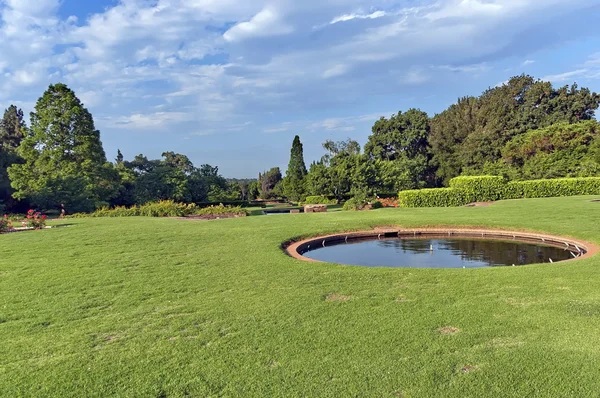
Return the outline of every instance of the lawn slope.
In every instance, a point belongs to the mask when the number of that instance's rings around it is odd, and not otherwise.
[[[600,203],[590,202],[591,197],[503,201],[484,208],[381,209],[377,211],[265,216],[213,221],[136,218],[67,220],[68,228],[0,235],[0,396],[89,397],[187,397],[191,396],[322,397],[371,396],[375,397],[596,396],[600,388],[600,256],[564,263],[488,269],[433,270],[365,268],[303,262],[287,257],[279,245],[291,238],[383,225],[412,226],[456,225],[509,228],[550,233],[600,243]]]

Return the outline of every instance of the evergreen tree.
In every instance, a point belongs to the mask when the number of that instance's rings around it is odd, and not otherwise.
[[[285,196],[289,199],[294,200],[300,200],[305,195],[304,180],[307,173],[306,165],[305,165],[303,153],[303,146],[298,135],[296,135],[293,141],[290,157],[290,160],[284,181],[283,187]]]
[[[16,190],[13,196],[20,199],[29,198],[33,205],[44,209],[54,208],[64,203],[68,211],[89,211],[100,205],[105,204],[117,194],[119,176],[111,164],[107,162],[100,138],[100,133],[95,128],[92,116],[72,91],[64,84],[51,85],[36,104],[35,109],[31,114],[31,127],[21,144],[18,151],[24,163],[14,165],[8,169],[12,186]]]
[[[124,162],[124,157],[119,148],[117,151],[117,156],[115,160],[116,165],[122,165]]]
[[[19,109],[12,104],[5,112],[2,119],[0,119],[0,211],[14,211],[18,203],[12,197],[13,192],[8,174],[8,168],[14,164],[21,162],[21,158],[18,156],[17,151],[26,130],[26,127],[23,116],[23,111]]]
[[[8,109],[6,109],[3,117],[0,121],[0,146],[5,150],[15,152],[24,136],[26,127],[25,125],[23,111],[12,104]]]

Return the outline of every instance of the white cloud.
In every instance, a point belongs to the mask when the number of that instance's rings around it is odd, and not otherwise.
[[[267,7],[262,10],[249,21],[240,23],[229,29],[223,36],[226,41],[231,42],[242,41],[251,38],[288,34],[292,32],[293,30],[292,26],[286,24],[281,18],[281,16],[275,8],[271,7]]]
[[[339,64],[338,64],[326,70],[323,74],[323,78],[327,79],[330,78],[340,76],[345,74],[348,70],[349,69],[347,65]]]
[[[535,63],[535,61],[533,60],[525,60],[522,64],[522,66],[525,66],[530,65]]]
[[[541,78],[545,81],[558,82],[563,82],[568,81],[575,78],[584,76],[588,71],[587,69],[580,69],[576,70],[558,74],[548,75]]]
[[[452,0],[420,2],[418,7],[408,7],[400,0],[336,0],[325,1],[257,0],[119,0],[113,6],[86,19],[61,18],[58,13],[60,0],[0,0],[0,70],[4,78],[0,85],[0,102],[17,101],[29,103],[38,98],[48,84],[62,81],[74,88],[85,104],[101,114],[100,122],[107,128],[160,130],[168,126],[181,130],[221,133],[245,130],[239,126],[251,119],[256,131],[285,132],[286,126],[260,121],[264,116],[292,110],[300,115],[308,109],[327,109],[335,112],[346,103],[360,104],[371,96],[413,90],[458,74],[484,74],[491,71],[494,59],[517,47],[527,29],[537,28],[552,18],[559,18],[568,10],[575,12],[593,4],[600,4],[600,0]],[[593,76],[598,73],[598,56],[572,72],[551,76],[557,80]],[[312,126],[328,131],[353,131],[357,120],[329,118]]]
[[[165,127],[169,124],[188,121],[190,120],[190,116],[188,113],[180,112],[155,112],[157,113],[143,114],[134,114],[117,118],[113,120],[109,118],[108,123],[114,127],[132,129],[141,129],[156,128],[161,129]]]
[[[373,19],[382,18],[388,14],[384,11],[376,11],[369,14],[357,14],[359,13],[346,14],[336,17],[329,24],[336,24],[336,23],[349,21],[355,19]]]

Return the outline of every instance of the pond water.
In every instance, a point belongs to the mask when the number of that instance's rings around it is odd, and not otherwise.
[[[346,243],[332,244],[303,252],[303,256],[320,261],[333,263],[372,267],[384,266],[389,267],[434,268],[476,268],[502,266],[518,266],[537,263],[557,262],[573,258],[572,252],[562,247],[558,247],[508,240],[497,240],[469,238],[400,238],[350,241]]]

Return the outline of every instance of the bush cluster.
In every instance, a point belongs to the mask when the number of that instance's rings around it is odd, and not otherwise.
[[[7,215],[4,215],[4,217],[0,219],[0,233],[5,233],[11,231],[13,228],[12,222],[9,219]]]
[[[205,207],[197,210],[192,213],[194,215],[209,215],[232,214],[244,214],[248,215],[250,213],[244,209],[240,206],[234,207],[230,206],[226,206],[222,204],[218,204],[220,205]]]
[[[337,200],[333,199],[328,199],[327,197],[323,196],[307,196],[305,200],[304,199],[303,204],[318,204],[333,205],[337,204]]]
[[[462,206],[470,202],[468,196],[461,190],[453,188],[434,188],[430,189],[412,190],[399,192],[398,201],[401,207],[453,207]]]
[[[364,200],[360,198],[352,197],[354,198],[349,199],[345,202],[343,206],[343,210],[347,211],[350,210],[356,211],[358,210],[362,210],[366,204],[366,200]]]
[[[450,188],[428,189],[403,191],[399,193],[398,201],[401,207],[451,207],[462,206],[472,202],[501,200],[505,199],[536,198],[600,194],[600,177],[565,178],[522,181],[506,181],[503,177],[489,176],[461,176],[450,181]]]
[[[235,207],[220,205],[201,208],[194,204],[185,204],[169,200],[152,202],[139,206],[135,206],[129,207],[119,206],[112,208],[105,207],[99,209],[92,213],[80,213],[69,216],[74,218],[91,217],[130,217],[134,216],[157,217],[183,217],[193,215],[220,214],[237,214],[246,213],[246,210],[239,206]]]

